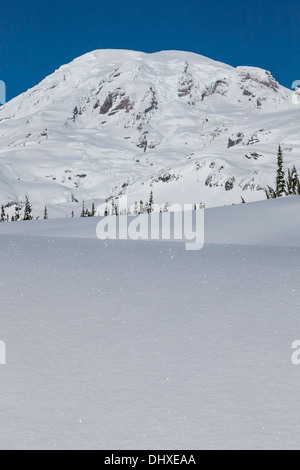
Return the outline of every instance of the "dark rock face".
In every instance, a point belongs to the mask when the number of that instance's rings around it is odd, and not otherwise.
[[[133,109],[133,103],[131,102],[129,98],[125,98],[121,100],[121,101],[114,109],[109,115],[112,115],[121,110],[125,110],[127,114],[128,113]]]
[[[225,79],[224,80],[220,79],[222,80],[218,80],[212,85],[208,88],[206,90],[203,94],[202,92],[202,101],[204,101],[204,99],[214,94],[226,95],[227,91],[224,89],[222,89],[229,85]]]
[[[100,108],[100,114],[107,114],[110,109],[112,108],[113,104],[113,95],[111,94],[109,94],[106,99],[104,103]]]
[[[145,132],[141,137],[136,145],[139,148],[143,149],[145,153],[147,150],[148,145],[147,136],[147,132]]]
[[[236,181],[234,177],[230,178],[225,184],[225,190],[228,191],[232,190],[234,187],[235,181]]]
[[[178,88],[178,97],[183,98],[181,97],[189,96],[194,85],[192,77],[188,74],[179,81]]]
[[[277,93],[279,89],[279,85],[278,83],[273,77],[270,72],[266,71],[265,70],[265,74],[264,78],[259,78],[253,74],[249,72],[245,73],[242,73],[243,77],[242,82],[245,82],[249,80],[252,81],[259,83],[259,84],[271,89],[275,92]]]
[[[151,111],[158,109],[158,103],[156,97],[156,93],[151,86],[150,91],[152,94],[152,99],[150,105],[147,109],[145,109],[144,113],[146,114],[150,112]]]
[[[233,140],[232,138],[229,138],[228,143],[228,149],[239,144],[243,142],[244,134],[240,133],[237,134],[237,139]]]
[[[128,97],[125,96],[125,92],[121,89],[117,89],[114,93],[109,93],[104,102],[100,108],[100,114],[109,114],[110,116],[116,114],[118,111],[125,110],[128,114],[131,109],[132,110],[134,106]],[[95,109],[100,106],[98,101],[94,106],[94,110]],[[112,109],[115,104],[117,105]],[[112,111],[109,113],[110,109]]]
[[[248,96],[255,97],[249,90],[245,89],[243,91],[243,95],[246,96]]]

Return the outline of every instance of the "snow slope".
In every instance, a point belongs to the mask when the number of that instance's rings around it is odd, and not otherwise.
[[[232,449],[299,449],[300,428],[299,369],[291,363],[291,343],[299,337],[299,283],[300,239],[299,224],[287,225],[299,215],[299,197],[206,211],[208,241],[212,242],[199,252],[186,252],[182,243],[166,242],[99,241],[92,238],[95,228],[95,219],[81,219],[32,222],[0,225],[1,270],[0,275],[0,338],[7,346],[7,366],[0,366],[0,449]],[[285,226],[285,237],[274,234]]]
[[[294,164],[299,167],[300,134],[298,129],[299,107],[293,103],[292,92],[279,85],[269,72],[252,67],[232,67],[192,53],[171,51],[148,54],[133,51],[99,50],[85,55],[62,67],[35,87],[0,108],[0,200],[4,203],[23,201],[27,193],[35,208],[35,214],[41,216],[45,204],[54,206],[49,208],[51,214],[63,215],[80,210],[82,200],[99,202],[125,192],[132,202],[147,199],[152,188],[157,203],[172,202],[185,203],[202,202],[209,206],[219,206],[240,202],[242,195],[247,202],[265,199],[264,186],[274,183],[277,147],[280,142],[283,147],[287,166]]]
[[[205,243],[212,244],[251,245],[300,247],[300,220],[298,215],[300,211],[300,196],[292,196],[285,198],[261,201],[254,203],[209,209],[205,210]],[[97,238],[96,229],[100,219],[96,217],[83,219],[79,218],[55,219],[33,221],[29,222],[7,223],[0,224],[0,234],[38,236],[72,238]]]

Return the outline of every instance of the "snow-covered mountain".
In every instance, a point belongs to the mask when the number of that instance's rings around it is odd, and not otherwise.
[[[99,50],[85,55],[62,67],[35,87],[0,108],[0,201],[4,203],[22,201],[26,193],[35,207],[52,204],[64,209],[85,199],[98,202],[121,193],[127,194],[131,202],[148,198],[152,188],[156,202],[184,203],[204,202],[208,207],[241,202],[241,195],[247,202],[265,198],[264,186],[274,183],[277,146],[282,143],[287,167],[295,164],[300,169],[300,130],[298,124],[300,108],[293,103],[291,91],[279,85],[269,72],[253,67],[232,67],[192,53],[167,51],[153,54],[118,50]]]

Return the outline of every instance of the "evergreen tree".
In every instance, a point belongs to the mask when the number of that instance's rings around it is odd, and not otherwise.
[[[138,205],[137,201],[135,201],[134,208],[134,215],[137,215],[138,213]]]
[[[92,208],[91,217],[95,217],[96,213],[94,201],[92,204]]]
[[[269,186],[268,186],[266,190],[265,190],[267,198],[268,199],[270,199],[277,198],[277,194],[275,190]]]
[[[25,199],[25,204],[24,219],[22,220],[26,221],[30,221],[33,220],[32,212],[32,208],[30,203],[29,200],[28,196],[26,196]]]
[[[154,201],[153,192],[152,190],[150,194],[149,205],[149,212],[147,213],[153,213],[154,207]]]
[[[113,216],[117,216],[119,215],[118,210],[118,206],[115,201],[116,200],[112,200],[111,215]]]
[[[48,218],[48,213],[47,208],[45,205],[44,214],[44,220],[47,220]]]
[[[17,205],[16,204],[15,211],[15,219],[17,222],[20,218],[20,207]]]
[[[282,149],[280,144],[278,150],[277,164],[277,168],[276,187],[276,193],[277,197],[283,197],[286,193],[286,187],[285,174],[283,166],[284,165],[283,158],[283,154]]]
[[[83,219],[85,216],[85,202],[83,201],[82,205],[82,209],[81,216]]]
[[[116,207],[115,202],[116,201],[112,200],[112,206],[111,215],[114,216],[116,215]]]
[[[144,214],[144,204],[142,200],[140,202],[140,207],[139,214]]]
[[[286,182],[287,192],[290,196],[292,194],[293,178],[292,173],[290,169],[288,169],[288,177]]]
[[[74,217],[74,211],[72,211],[71,216],[73,219]]]
[[[288,177],[286,182],[287,194],[290,195],[294,195],[299,194],[299,190],[300,182],[297,170],[295,166],[295,164],[292,169],[291,171],[289,168],[288,173]]]
[[[3,222],[5,222],[5,217],[6,217],[4,205],[2,205],[1,208],[1,217],[0,221]]]
[[[296,168],[294,164],[291,174],[292,181],[291,186],[291,190],[293,195],[299,194],[300,181],[298,173]]]

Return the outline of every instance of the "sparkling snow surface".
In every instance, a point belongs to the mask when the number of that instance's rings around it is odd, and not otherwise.
[[[96,220],[81,219],[0,224],[0,254],[1,258],[0,337],[7,346],[7,365],[0,367],[0,449],[163,449],[300,448],[300,406],[299,402],[300,368],[291,363],[292,342],[300,337],[299,308],[300,233],[299,222],[300,198],[287,199],[206,211],[207,246],[199,252],[186,252],[182,243],[166,242],[99,241],[94,239]]]

